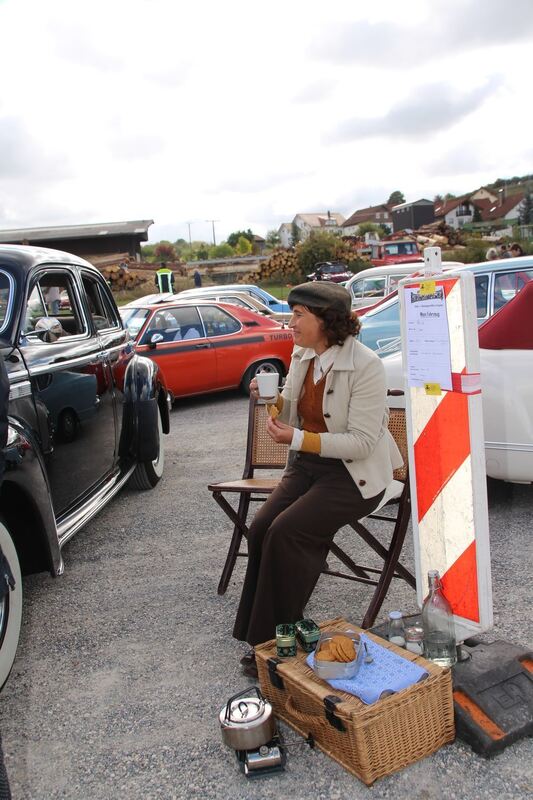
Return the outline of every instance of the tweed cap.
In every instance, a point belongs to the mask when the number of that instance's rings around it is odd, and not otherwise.
[[[313,281],[298,285],[292,288],[288,295],[287,302],[291,307],[298,304],[309,307],[332,308],[341,313],[351,314],[351,299],[349,291],[342,286],[336,283],[320,281]]]

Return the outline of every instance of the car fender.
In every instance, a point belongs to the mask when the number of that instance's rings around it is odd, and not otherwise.
[[[158,413],[161,414],[163,432],[168,434],[170,427],[167,393],[158,365],[150,359],[136,354],[128,364],[124,378],[124,401],[123,412],[124,416],[119,451],[120,457],[128,457],[137,462],[143,462],[155,459],[158,453]]]
[[[9,417],[9,423],[7,444],[3,451],[5,470],[0,493],[2,514],[10,524],[10,528],[15,536],[15,542],[21,563],[32,571],[49,570],[54,577],[63,573],[63,565],[55,517],[47,475],[41,451],[32,431],[19,421]]]

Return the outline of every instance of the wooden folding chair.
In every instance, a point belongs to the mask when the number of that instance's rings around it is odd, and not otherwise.
[[[275,443],[266,432],[266,420],[267,416],[266,405],[251,398],[249,406],[248,428],[245,465],[242,479],[228,482],[208,485],[208,490],[212,492],[215,500],[234,524],[234,528],[228,552],[218,587],[218,594],[225,594],[238,556],[247,556],[247,553],[240,552],[242,537],[248,534],[247,518],[251,502],[263,502],[267,495],[271,494],[279,483],[279,478],[255,477],[256,470],[285,469],[289,446]],[[224,496],[225,493],[240,495],[237,511],[236,512]]]
[[[394,408],[389,411],[389,430],[401,452],[404,463],[403,467],[395,470],[393,483],[388,487],[379,507],[371,514],[361,520],[350,523],[352,528],[383,561],[381,569],[356,564],[334,541],[330,547],[330,553],[334,554],[349,570],[349,574],[326,568],[324,574],[375,586],[374,592],[360,626],[365,629],[372,626],[380,610],[393,578],[402,578],[415,590],[416,584],[414,575],[399,561],[411,513],[405,410],[400,408]],[[394,526],[388,548],[373,535],[367,527],[369,519],[388,523]],[[388,390],[388,396],[399,396],[405,393],[401,390]],[[393,510],[391,514],[380,513],[382,509]]]
[[[415,578],[399,561],[410,516],[410,499],[407,460],[405,413],[402,409],[390,409],[389,428],[397,443],[404,459],[404,467],[395,471],[393,485],[389,487],[378,510],[364,519],[365,522],[370,519],[394,523],[394,530],[388,547],[384,546],[368,529],[362,520],[355,521],[350,525],[361,537],[384,561],[381,569],[356,564],[350,556],[333,541],[329,550],[344,566],[349,572],[334,571],[326,564],[323,574],[376,586],[375,591],[363,619],[362,627],[369,627],[373,624],[384,600],[393,577],[403,579],[415,589]],[[248,554],[240,551],[242,539],[248,535],[247,518],[251,502],[263,502],[279,483],[279,478],[256,477],[256,471],[281,469],[285,467],[289,447],[273,442],[266,432],[266,406],[251,397],[249,409],[246,461],[242,479],[209,485],[208,490],[212,492],[214,499],[234,524],[233,534],[218,587],[218,594],[224,594],[228,586],[237,558]],[[236,511],[225,497],[226,494],[240,494]],[[383,507],[396,507],[396,514],[389,516],[378,513]],[[394,390],[388,394],[404,394]]]

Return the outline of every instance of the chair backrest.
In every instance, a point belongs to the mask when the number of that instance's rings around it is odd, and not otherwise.
[[[406,425],[405,408],[391,408],[389,411],[389,417],[388,428],[395,441],[402,456],[404,462],[403,466],[395,470],[393,474],[394,479],[403,482],[407,481],[408,471],[408,451]],[[396,390],[394,391],[389,391],[388,394],[403,394],[404,391]]]
[[[266,469],[283,469],[286,465],[288,453],[288,445],[278,444],[271,439],[266,430],[267,410],[265,404],[250,398],[246,460],[244,477],[252,477],[255,468]]]

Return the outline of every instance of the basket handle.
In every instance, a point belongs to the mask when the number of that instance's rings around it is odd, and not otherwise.
[[[324,712],[324,716],[317,714],[306,714],[299,711],[295,706],[292,697],[288,694],[285,704],[285,711],[294,718],[302,723],[317,725],[321,726],[326,730],[331,726],[344,733],[345,728],[341,719],[334,714],[334,705],[325,703]],[[338,702],[338,697],[333,699]]]

